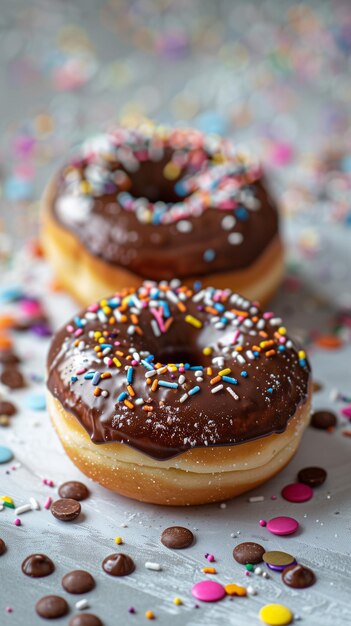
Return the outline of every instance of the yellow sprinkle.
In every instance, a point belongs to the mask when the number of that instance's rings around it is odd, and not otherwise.
[[[202,326],[202,322],[191,315],[186,315],[185,320],[185,321],[190,324],[196,328],[201,328]]]
[[[80,184],[80,188],[83,194],[88,194],[91,192],[92,188],[89,182],[85,180],[83,180]]]
[[[109,315],[112,311],[111,307],[107,306],[103,307],[103,312],[107,315]]]
[[[105,338],[104,337],[100,337],[98,340],[99,345],[100,344],[103,344],[105,342]]]
[[[94,332],[94,336],[97,340],[97,338],[101,337],[102,333],[100,331],[96,331]]]
[[[170,161],[165,166],[163,170],[163,174],[166,179],[171,180],[172,180],[176,179],[179,175],[181,171],[180,167],[176,164],[174,162]]]
[[[286,328],[282,326],[282,327],[279,328],[278,331],[279,334],[284,335],[286,334]]]
[[[306,353],[302,350],[298,352],[298,355],[300,359],[304,359],[306,357]]]
[[[216,568],[212,567],[205,567],[200,570],[204,573],[209,574],[216,574],[217,572]]]
[[[121,537],[120,536],[116,536],[114,541],[115,541],[116,544],[119,545],[123,544],[123,541]]]
[[[135,392],[132,386],[133,385],[128,385],[127,388],[127,390],[130,396],[134,397],[135,396]]]
[[[0,500],[4,502],[6,502],[10,504],[14,504],[14,502],[12,498],[8,496],[2,496],[1,498],[0,496]]]
[[[231,369],[230,368],[226,368],[224,369],[219,372],[218,373],[219,376],[225,376],[231,373]]]
[[[173,603],[178,606],[182,605],[183,603],[181,599],[182,598],[176,597],[173,599]]]
[[[113,360],[113,362],[116,366],[117,367],[121,367],[121,363],[118,358],[115,357],[111,360]]]
[[[149,610],[145,612],[145,617],[150,620],[156,619],[155,618],[155,613],[154,615],[153,611]]]
[[[210,347],[205,347],[203,350],[203,354],[207,356],[210,356],[212,353],[212,348]]]
[[[128,400],[126,399],[125,398],[124,403],[129,409],[134,409],[134,404]]]

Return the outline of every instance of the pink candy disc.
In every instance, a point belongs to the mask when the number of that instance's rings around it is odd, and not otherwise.
[[[299,528],[299,523],[293,518],[285,516],[281,516],[279,517],[275,517],[268,521],[267,525],[267,529],[272,533],[278,535],[289,535],[295,532]]]
[[[198,600],[205,602],[215,602],[220,600],[224,598],[226,594],[224,587],[220,584],[214,581],[207,580],[194,584],[191,591],[193,596]]]
[[[284,487],[281,493],[283,498],[291,502],[298,503],[305,502],[309,500],[313,497],[313,492],[312,488],[308,485],[303,483],[292,483]]]

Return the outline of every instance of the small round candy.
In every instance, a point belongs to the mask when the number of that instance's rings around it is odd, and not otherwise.
[[[300,564],[294,564],[285,569],[282,575],[282,579],[284,583],[290,587],[300,589],[309,587],[313,585],[316,581],[316,576],[312,570]]]
[[[11,449],[5,446],[0,446],[0,464],[8,462],[12,460],[13,458],[13,453]]]
[[[303,483],[292,483],[285,486],[281,493],[284,499],[288,500],[289,502],[300,503],[305,502],[309,500],[313,497],[313,491],[310,486]]]
[[[220,600],[225,597],[226,593],[224,587],[220,584],[214,581],[206,580],[195,584],[193,586],[191,591],[193,596],[198,600],[205,602],[216,602]]]
[[[287,553],[280,551],[266,551],[263,556],[263,561],[268,564],[272,566],[284,566],[286,567],[291,564],[295,562],[295,557]]]
[[[270,519],[267,524],[267,528],[272,534],[281,535],[281,536],[293,534],[299,528],[299,523],[294,518],[286,516],[280,516]]]
[[[283,626],[287,625],[291,623],[293,619],[293,615],[289,608],[281,604],[268,604],[260,609],[259,615],[260,619],[266,624],[270,626]]]
[[[313,413],[311,419],[310,425],[317,429],[324,430],[335,427],[336,423],[337,423],[337,419],[336,415],[332,412],[327,410],[322,410]]]
[[[244,542],[237,545],[233,550],[233,558],[239,563],[244,565],[251,564],[258,564],[262,562],[262,557],[265,552],[265,548],[259,544],[252,542]]]
[[[327,473],[325,469],[318,467],[307,467],[300,470],[298,474],[298,481],[307,485],[314,488],[319,486],[323,484],[327,477]]]

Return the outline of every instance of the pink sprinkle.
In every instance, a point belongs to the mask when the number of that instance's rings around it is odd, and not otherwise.
[[[277,496],[276,495],[272,495],[271,498],[271,500],[275,501],[276,499],[277,501]]]
[[[133,359],[131,362],[132,365],[134,366],[138,365],[138,361]]]
[[[267,319],[271,319],[274,315],[274,313],[272,312],[266,312],[264,313],[263,314],[263,318],[267,320]]]
[[[107,365],[110,366],[114,363],[113,362],[111,358],[108,358],[106,362]]]
[[[74,333],[74,336],[77,337],[78,337],[83,334],[83,330],[82,328],[78,328]]]
[[[44,478],[42,482],[44,482],[42,483],[48,486],[53,487],[54,487],[54,483],[53,480]]]
[[[51,497],[47,497],[47,498],[44,504],[44,508],[48,510],[48,508],[49,510],[52,503],[52,499]]]
[[[267,524],[266,520],[262,519],[258,521],[260,522],[259,523],[261,527],[265,527]]]
[[[250,573],[247,569],[245,572],[245,575],[249,577],[250,575]]]
[[[342,414],[350,419],[351,419],[351,405],[347,405],[349,406],[344,407],[341,411]]]
[[[10,613],[14,612],[13,611],[12,607],[6,607],[5,610],[6,612]]]
[[[86,368],[81,368],[76,371],[76,375],[79,375],[85,373],[87,371]]]
[[[97,312],[99,308],[99,305],[97,303],[93,303],[95,304],[90,305],[87,310],[90,312]]]
[[[214,562],[215,560],[215,558],[213,554],[206,554],[205,557],[209,562]]]
[[[69,324],[69,325],[66,326],[66,330],[69,332],[73,332],[74,331],[74,327],[73,326]]]
[[[120,343],[120,341],[116,341],[112,344],[115,346],[120,346],[121,341]]]
[[[17,516],[13,522],[13,524],[17,526],[21,526],[21,521]]]

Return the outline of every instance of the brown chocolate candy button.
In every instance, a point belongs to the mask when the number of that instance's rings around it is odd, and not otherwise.
[[[6,401],[0,401],[0,416],[6,416],[10,417],[14,415],[17,411],[15,405],[10,402]]]
[[[6,545],[4,541],[0,537],[0,557],[6,550]]]
[[[14,365],[19,363],[20,361],[19,357],[13,352],[10,350],[1,350],[0,353],[0,363],[4,365]]]
[[[316,576],[312,570],[300,564],[296,564],[286,568],[282,573],[282,579],[285,584],[290,587],[300,589],[309,587],[313,585],[316,581]]]
[[[75,570],[68,573],[63,577],[62,581],[62,585],[65,590],[69,593],[76,594],[86,593],[90,591],[95,587],[95,583],[94,579],[90,573],[86,571],[82,570]]]
[[[55,568],[54,564],[48,556],[44,554],[32,554],[25,558],[22,564],[21,568],[23,573],[28,576],[36,578],[48,576],[48,575],[52,574]]]
[[[83,613],[76,615],[70,620],[69,625],[70,626],[103,626],[103,624],[99,617],[93,614],[87,613]]]
[[[236,546],[233,551],[233,556],[236,561],[241,564],[257,564],[262,562],[264,553],[266,552],[265,548],[259,544],[252,542],[244,542]]]
[[[121,553],[115,553],[108,556],[103,560],[102,567],[106,573],[112,576],[126,576],[131,574],[135,569],[135,565],[132,559],[128,555]]]
[[[337,422],[337,418],[335,414],[329,411],[325,410],[320,410],[322,411],[317,411],[312,414],[310,425],[316,429],[327,430],[327,429],[335,426]]]
[[[62,617],[66,615],[69,611],[69,607],[65,599],[59,596],[52,595],[48,595],[40,599],[36,604],[35,608],[38,615],[43,618],[48,619],[54,619]]]
[[[78,481],[70,481],[61,485],[58,490],[59,496],[62,498],[69,498],[73,499],[77,501],[81,501],[85,499],[89,496],[89,491],[87,487],[82,483]]]
[[[305,484],[309,485],[311,487],[317,487],[323,484],[327,477],[327,472],[323,468],[317,467],[308,467],[300,470],[298,474],[298,481]]]
[[[4,369],[0,377],[0,381],[6,386],[12,389],[19,389],[25,387],[25,382],[22,374],[18,369],[6,367],[8,368]]]
[[[192,532],[188,529],[184,527],[178,526],[169,527],[164,530],[161,535],[161,543],[168,548],[173,549],[184,549],[189,547],[193,544],[194,536]]]
[[[81,511],[81,507],[78,501],[74,500],[70,498],[61,498],[63,499],[56,500],[51,506],[50,510],[54,517],[60,520],[65,522],[72,521],[78,517]]]

